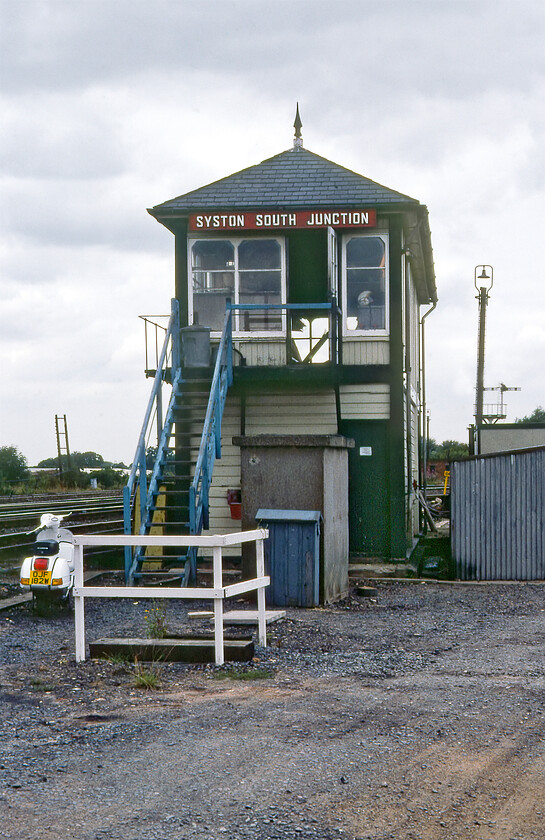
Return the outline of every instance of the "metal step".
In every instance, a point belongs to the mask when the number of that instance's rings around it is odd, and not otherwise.
[[[186,399],[190,397],[192,398],[196,397],[208,399],[210,394],[209,390],[204,390],[200,391],[188,389],[181,390],[177,390],[173,393],[176,400],[181,399]]]

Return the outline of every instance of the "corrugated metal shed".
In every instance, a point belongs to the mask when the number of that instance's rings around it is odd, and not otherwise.
[[[451,547],[459,578],[469,580],[528,580],[545,579],[545,446],[530,449],[475,457],[451,463]]]

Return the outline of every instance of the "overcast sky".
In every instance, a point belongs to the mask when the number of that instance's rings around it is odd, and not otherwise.
[[[174,288],[173,236],[148,215],[145,209],[274,155],[292,146],[295,103],[299,100],[306,148],[428,205],[440,303],[427,322],[427,390],[432,438],[466,440],[474,409],[478,312],[473,283],[477,263],[492,263],[495,277],[488,310],[485,385],[520,386],[520,393],[507,394],[509,421],[545,404],[545,299],[541,253],[545,218],[545,2],[533,0],[207,0],[0,0],[1,130],[0,137],[1,372],[0,445],[16,445],[32,464],[56,453],[54,414],[67,414],[71,450],[94,450],[111,460],[132,461],[151,383],[144,378],[143,326],[137,315],[168,313]]]

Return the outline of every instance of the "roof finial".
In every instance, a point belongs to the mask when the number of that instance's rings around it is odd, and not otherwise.
[[[294,120],[295,135],[293,143],[295,149],[303,148],[303,142],[301,133],[302,123],[299,112],[298,101],[297,103],[295,121]]]

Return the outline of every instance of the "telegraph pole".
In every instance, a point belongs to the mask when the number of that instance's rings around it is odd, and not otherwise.
[[[60,484],[64,486],[66,482],[66,478],[70,479],[71,473],[71,458],[69,446],[67,422],[66,415],[55,415],[55,423],[57,447],[58,459],[58,471]],[[65,472],[63,462],[63,449],[66,462],[66,474]],[[64,438],[64,443],[61,439]]]
[[[480,427],[483,422],[484,373],[485,340],[486,310],[490,291],[493,284],[493,268],[489,265],[477,265],[474,271],[474,284],[478,293],[476,297],[479,303],[478,355],[477,362],[476,394],[475,403],[475,454],[480,454]],[[482,272],[477,275],[479,268]]]

